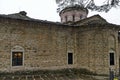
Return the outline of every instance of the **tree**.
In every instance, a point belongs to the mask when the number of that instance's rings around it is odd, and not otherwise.
[[[103,12],[101,11],[108,12],[112,7],[116,7],[119,6],[120,2],[120,0],[105,0],[105,2],[101,5],[99,6],[95,4],[95,0],[56,0],[57,5],[58,3],[58,7],[57,11],[59,12],[65,8],[68,7],[72,7],[77,5],[78,6],[90,9],[90,10],[94,11]]]

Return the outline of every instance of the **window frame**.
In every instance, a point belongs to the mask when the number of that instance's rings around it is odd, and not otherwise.
[[[18,67],[21,66],[19,67],[24,66],[24,48],[23,48],[20,46],[14,46],[11,50],[11,67]],[[13,59],[13,53],[18,53],[18,52],[22,53],[22,65],[14,66],[13,65],[13,61],[12,63]]]
[[[23,52],[12,52],[12,66],[22,66],[23,64]],[[19,54],[20,54],[20,55],[19,56]]]

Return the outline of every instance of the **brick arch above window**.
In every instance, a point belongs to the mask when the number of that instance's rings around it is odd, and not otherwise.
[[[15,46],[10,50],[15,51],[24,51],[24,48],[20,46]]]

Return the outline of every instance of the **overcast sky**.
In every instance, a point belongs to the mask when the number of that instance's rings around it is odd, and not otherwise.
[[[0,0],[0,14],[7,14],[18,13],[20,11],[26,11],[28,16],[32,18],[34,18],[38,19],[51,21],[58,22],[60,21],[59,14],[56,12],[57,6],[55,2],[55,0]],[[102,12],[103,13],[92,11],[93,12],[89,11],[89,13],[88,17],[94,15],[98,14],[105,18],[107,21],[111,23],[120,25],[120,7],[116,8],[112,8],[108,13]],[[95,0],[97,5],[99,3],[100,3],[101,0]]]

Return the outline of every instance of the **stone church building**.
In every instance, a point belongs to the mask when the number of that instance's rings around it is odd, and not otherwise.
[[[25,70],[33,70],[48,69],[52,70],[56,69],[73,68],[84,68],[93,72],[100,74],[109,74],[109,69],[113,70],[116,73],[120,72],[119,71],[120,47],[120,43],[119,32],[120,26],[114,24],[108,23],[105,19],[98,15],[95,15],[87,18],[88,10],[77,6],[73,7],[66,8],[59,13],[59,14],[61,18],[61,22],[54,22],[46,21],[35,19],[28,17],[26,12],[22,11],[18,13],[6,15],[0,15],[0,71],[8,72],[20,70],[20,71]]]

